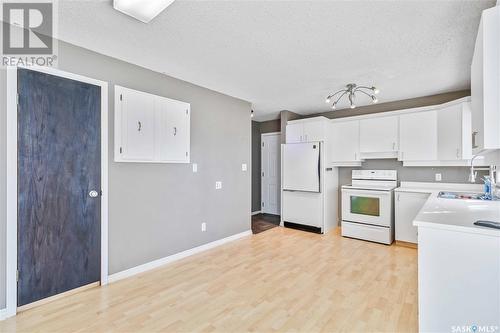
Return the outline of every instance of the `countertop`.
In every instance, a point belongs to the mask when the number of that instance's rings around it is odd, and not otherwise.
[[[482,192],[482,186],[475,184],[426,183],[410,182],[402,182],[400,187],[394,190],[397,192],[430,193],[428,199],[417,215],[413,223],[415,226],[444,229],[465,232],[482,234],[496,237],[500,237],[500,229],[495,229],[477,226],[472,223],[478,220],[484,220],[500,222],[500,201],[467,200],[438,198],[438,192],[443,191],[470,192]]]

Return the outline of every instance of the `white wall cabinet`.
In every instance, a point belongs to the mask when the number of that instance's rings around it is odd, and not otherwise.
[[[396,157],[399,147],[398,131],[399,123],[399,116],[381,116],[377,117],[360,120],[360,152],[362,158],[387,158]]]
[[[328,123],[328,119],[324,117],[314,117],[316,118],[311,118],[299,120],[289,121],[286,127],[286,143],[310,142],[317,141],[326,141],[326,130]]]
[[[286,143],[296,143],[303,142],[303,138],[304,132],[303,123],[291,123],[289,122],[286,127]]]
[[[331,159],[327,162],[332,165],[361,165],[360,151],[359,150],[360,146],[359,135],[360,135],[359,128],[359,121],[355,121],[340,121],[332,122],[329,129],[331,141],[332,144],[329,145],[329,150],[328,157]]]
[[[454,161],[467,160],[472,158],[471,122],[471,118],[470,103],[466,102],[449,106],[442,109],[437,113],[438,132],[438,146],[437,159],[443,161]]]
[[[429,193],[405,192],[401,192],[397,191],[395,198],[395,237],[396,241],[401,241],[411,243],[418,243],[417,231],[417,227],[413,226],[413,221],[429,197]]]
[[[472,125],[473,147],[475,151],[487,149],[500,149],[500,5],[483,11],[476,40],[471,69],[471,90],[472,112]]]
[[[400,115],[400,146],[399,159],[405,161],[428,161],[437,160],[437,138],[438,134],[437,125],[437,111],[425,111]]]
[[[115,87],[115,162],[168,163],[189,163],[190,159],[190,104],[143,92],[118,86]]]

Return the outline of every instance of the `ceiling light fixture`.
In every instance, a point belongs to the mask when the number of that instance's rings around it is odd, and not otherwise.
[[[113,8],[140,21],[145,23],[149,23],[150,21],[164,10],[176,0],[113,0]]]
[[[337,95],[338,97],[333,103],[331,107],[334,111],[337,107],[337,103],[341,100],[343,96],[347,95],[349,102],[350,108],[352,109],[356,108],[355,101],[357,92],[363,93],[371,98],[373,103],[377,103],[379,101],[375,95],[379,93],[379,90],[375,87],[358,86],[354,83],[346,84],[346,88],[338,91],[330,95],[326,98],[325,102],[329,104]]]

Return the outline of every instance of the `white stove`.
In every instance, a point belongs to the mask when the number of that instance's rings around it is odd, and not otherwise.
[[[342,236],[372,241],[387,244],[391,244],[394,239],[394,197],[393,190],[398,186],[396,170],[352,170],[352,184],[342,186]]]

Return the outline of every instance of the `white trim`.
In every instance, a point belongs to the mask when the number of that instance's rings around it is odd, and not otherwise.
[[[251,213],[252,216],[257,215],[262,213],[262,212],[260,209],[259,211],[255,211]]]
[[[6,307],[4,317],[7,318],[16,315],[17,309],[17,284],[16,280],[17,260],[17,148],[17,67],[7,67],[7,204],[6,247],[7,251],[6,276]],[[108,129],[108,83],[94,79],[48,67],[29,66],[28,69],[96,85],[101,87],[101,188],[102,192],[101,201],[101,285],[108,284]]]
[[[7,310],[5,307],[4,309],[0,309],[0,321],[1,321],[7,318]]]
[[[221,239],[199,246],[162,258],[137,266],[110,275],[108,280],[110,284],[111,283],[148,271],[196,254],[244,237],[252,235],[252,230],[248,230],[222,239]]]

